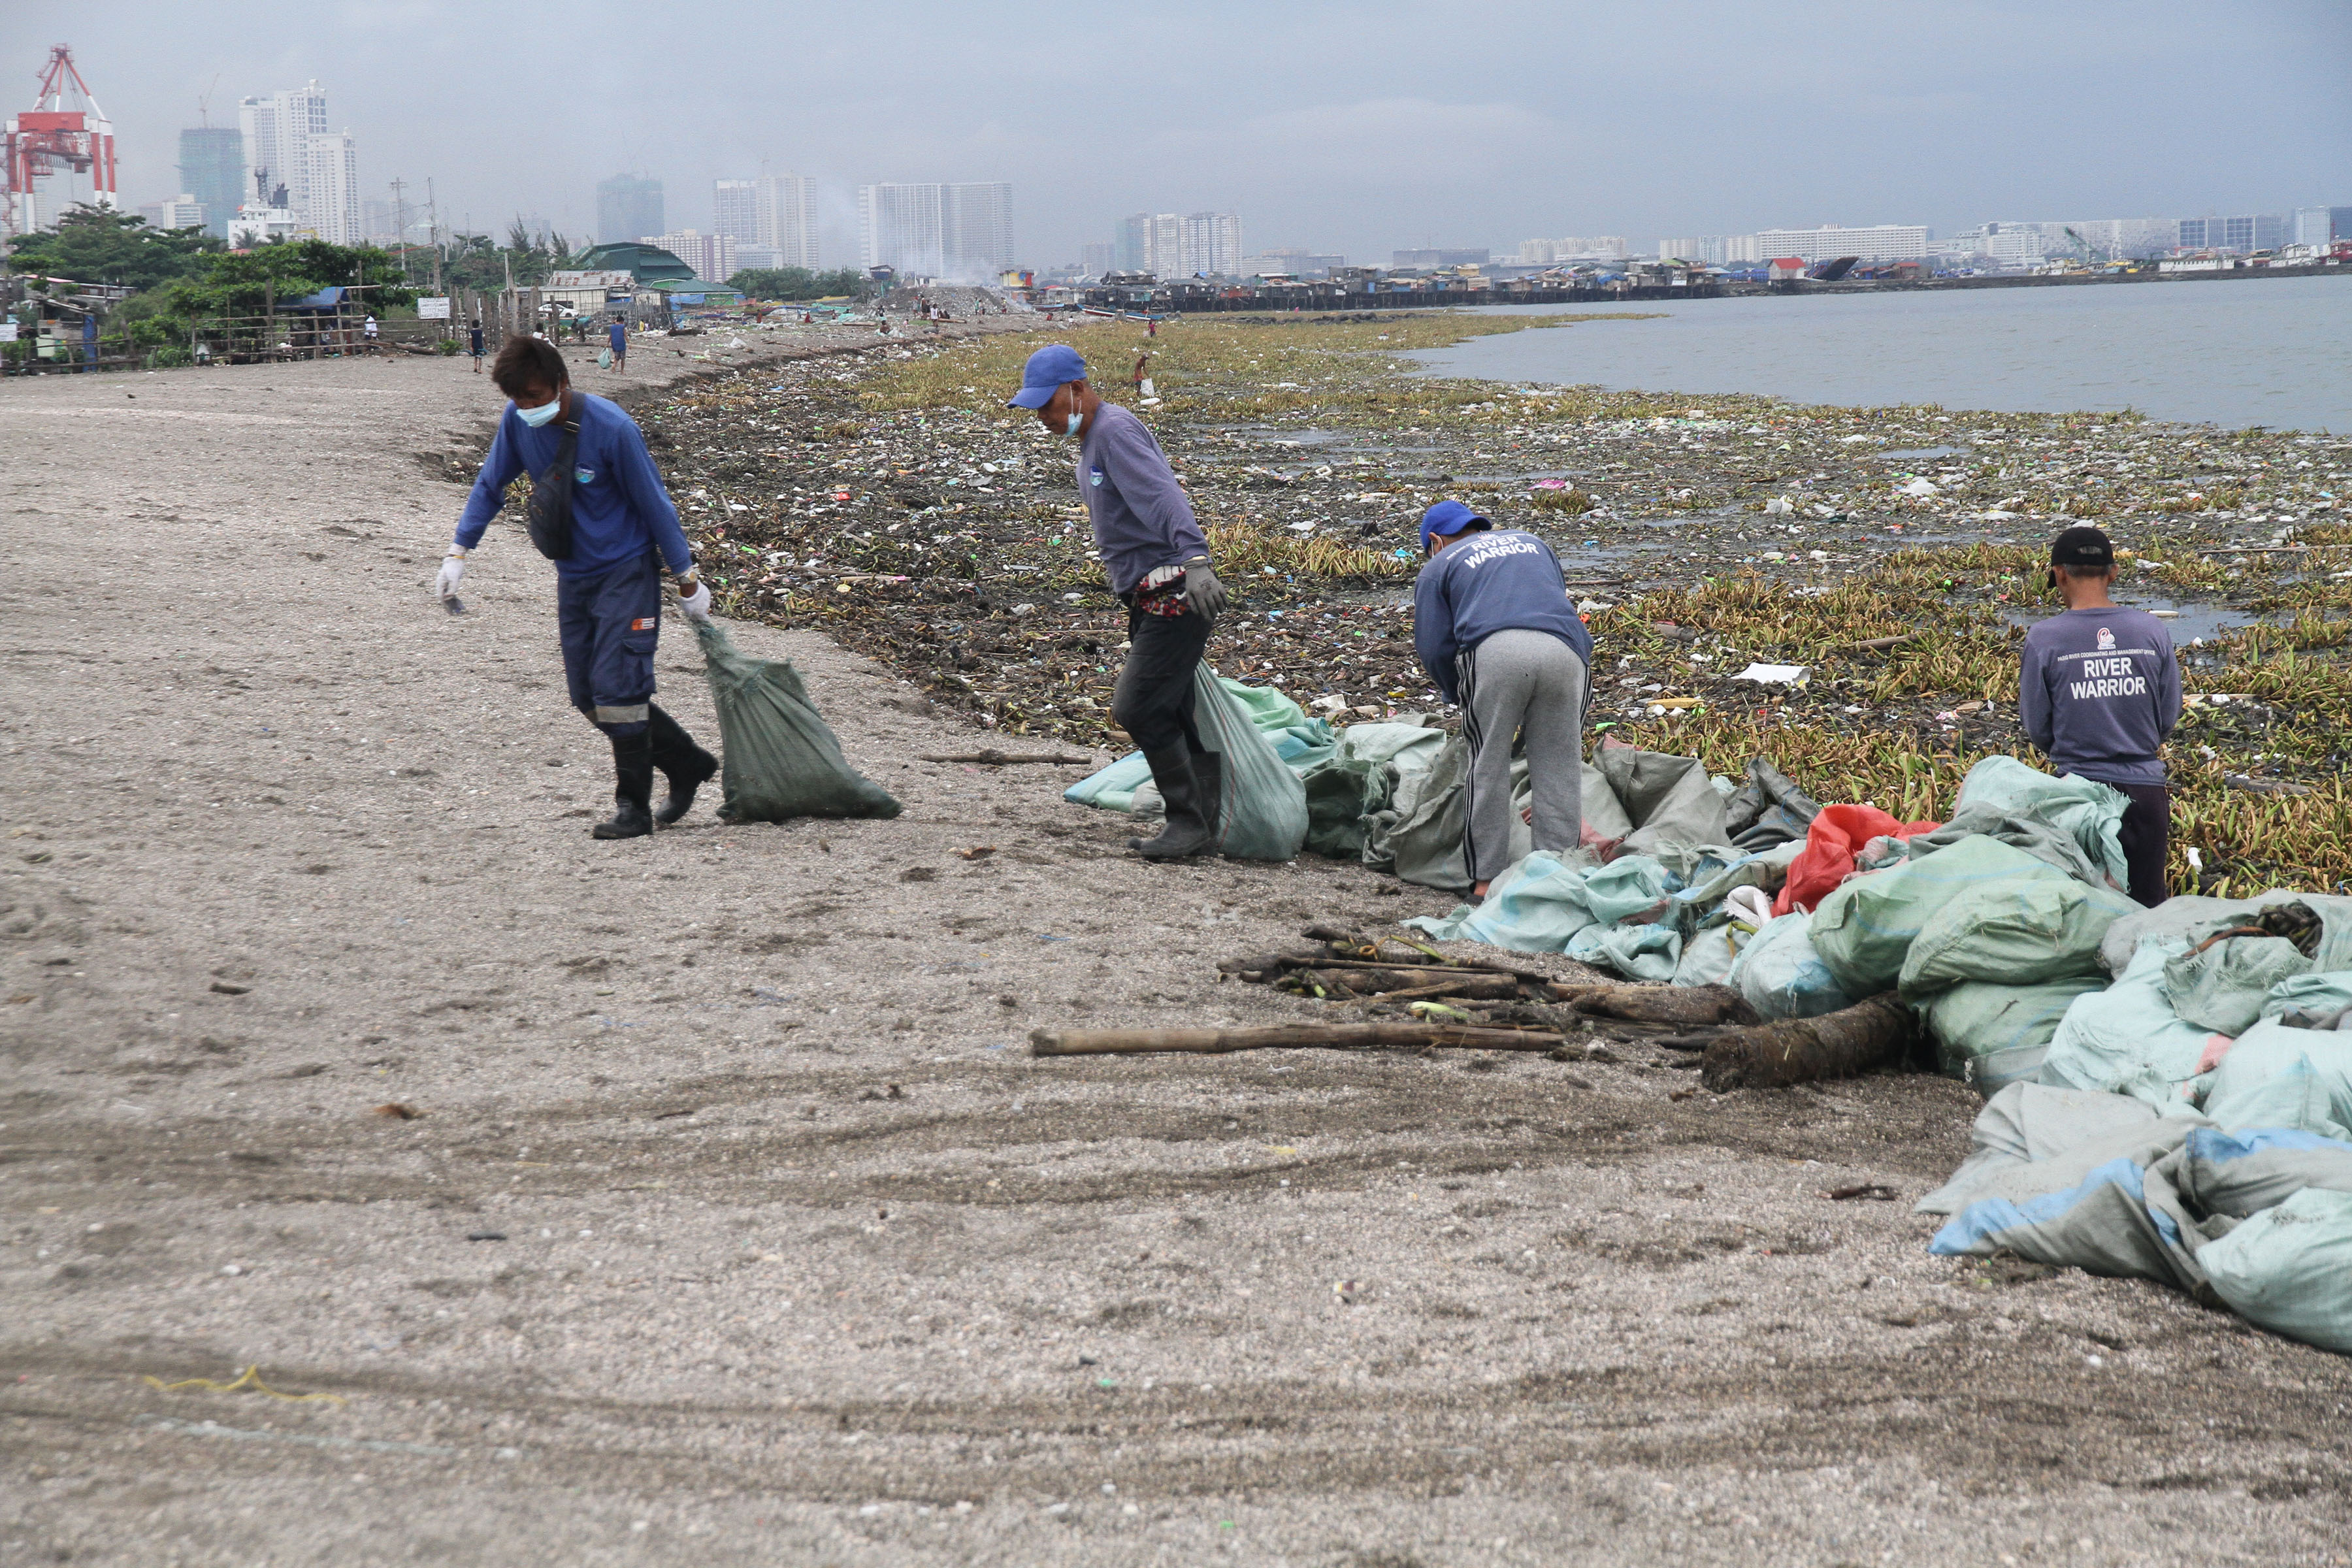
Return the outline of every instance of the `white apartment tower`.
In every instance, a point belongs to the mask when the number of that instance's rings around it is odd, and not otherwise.
[[[1181,220],[1177,268],[1184,275],[1203,274],[1232,277],[1240,275],[1243,250],[1241,221],[1237,215],[1207,213],[1189,214]]]
[[[1925,226],[1885,225],[1862,227],[1827,226],[1815,229],[1761,229],[1755,237],[1764,259],[1798,257],[1810,263],[1853,256],[1864,262],[1880,262],[1923,258],[1927,253],[1929,233]]]
[[[775,266],[816,269],[819,264],[813,198],[813,182],[803,176],[788,174],[745,180],[720,180],[714,183],[714,228],[741,247],[772,252]]]
[[[905,273],[945,279],[992,279],[1013,262],[1012,186],[1003,183],[879,184],[858,187],[861,261],[865,267],[888,266]]]
[[[357,246],[364,240],[354,141],[349,132],[314,134],[308,138],[305,153],[308,213],[306,226],[320,239],[336,245]]]
[[[328,132],[325,96],[315,79],[304,87],[239,100],[239,128],[243,139],[246,201],[257,206],[271,206],[278,187],[285,187],[284,207],[292,215],[296,231],[341,245],[359,244],[363,237],[353,140],[349,132]]]

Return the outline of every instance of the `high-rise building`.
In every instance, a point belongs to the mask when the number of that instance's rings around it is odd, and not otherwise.
[[[1202,212],[1185,216],[1180,221],[1177,273],[1181,275],[1239,276],[1243,247],[1241,221],[1237,215]]]
[[[245,170],[244,136],[239,129],[226,126],[183,129],[179,136],[178,174],[183,190],[205,210],[204,226],[213,237],[226,238],[228,221],[239,205],[252,196],[252,187]]]
[[[1755,236],[1764,258],[1798,257],[1811,263],[1853,256],[1864,263],[1924,258],[1930,234],[1925,226],[1882,225],[1858,227],[1826,226],[1814,229],[1765,229]]]
[[[888,266],[908,276],[992,280],[1013,262],[1012,186],[1003,183],[878,184],[858,188],[861,258],[865,267]]]
[[[2177,219],[2175,243],[2178,248],[2222,250],[2242,254],[2260,249],[2275,249],[2285,242],[2289,222],[2283,215],[2258,214]]]
[[[1079,266],[1082,275],[1098,277],[1117,268],[1117,245],[1110,243],[1087,244],[1081,247]]]
[[[698,279],[709,283],[723,284],[740,268],[735,238],[722,234],[705,234],[689,229],[672,233],[640,237],[640,243],[666,249],[688,265]]]
[[[239,124],[245,169],[240,201],[287,207],[300,228],[310,226],[309,180],[311,164],[310,138],[327,134],[326,97],[315,79],[305,87],[239,100]]]
[[[2293,243],[2325,248],[2336,241],[2352,239],[2352,206],[2313,206],[2297,209],[2294,216]]]
[[[140,214],[153,227],[167,229],[207,226],[208,219],[205,208],[192,194],[183,193],[164,201],[144,205],[140,209]]]
[[[597,184],[597,242],[603,244],[631,242],[645,235],[660,233],[666,226],[662,182],[644,175],[619,174]]]
[[[330,134],[314,134],[308,139],[305,150],[305,187],[308,213],[303,226],[321,239],[335,245],[354,246],[363,240],[354,140],[348,132]]]
[[[813,182],[803,176],[788,174],[745,180],[720,180],[714,183],[714,228],[742,246],[773,253],[778,258],[768,265],[814,269],[818,267],[816,231],[813,209]]]

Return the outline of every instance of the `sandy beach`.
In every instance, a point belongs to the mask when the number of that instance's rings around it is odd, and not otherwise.
[[[1218,960],[1284,945],[1314,921],[1370,929],[1453,900],[1338,861],[1147,867],[1123,849],[1132,821],[1060,800],[1085,768],[920,762],[1004,741],[975,705],[811,628],[730,623],[746,650],[795,661],[853,763],[906,805],[898,820],[721,826],[708,808],[649,840],[591,842],[611,792],[605,743],[563,700],[550,566],[502,520],[445,616],[431,579],[501,399],[460,360],[404,358],[0,382],[6,545],[0,942],[0,1562],[100,1563],[1280,1563],[1385,1568],[1518,1563],[2345,1563],[2347,1364],[2149,1283],[1928,1256],[1912,1204],[1963,1156],[1977,1095],[1936,1076],[1878,1076],[1784,1091],[1695,1095],[1686,1059],[1633,1040],[1604,1062],[1414,1052],[1051,1060],[1022,1048],[1033,1027],[1297,1021],[1319,1005],[1220,979]],[[717,732],[693,636],[673,617],[658,660],[663,699],[698,736]],[[724,368],[662,345],[580,384],[633,397]],[[796,349],[864,376],[869,340],[810,335]],[[1111,760],[1097,727],[1040,719],[1032,733]],[[1896,1201],[1829,1199],[1871,1183]]]

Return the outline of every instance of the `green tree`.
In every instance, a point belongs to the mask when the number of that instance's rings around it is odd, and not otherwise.
[[[311,239],[260,245],[246,252],[213,256],[204,275],[172,284],[164,292],[165,311],[185,322],[214,316],[261,315],[270,301],[286,302],[332,286],[379,285],[367,290],[366,301],[375,308],[412,302],[418,290],[405,284],[397,258],[373,246],[352,247]]]
[[[803,300],[842,296],[862,299],[872,292],[872,280],[857,269],[843,268],[829,272],[816,272],[802,268],[740,269],[728,279],[728,285],[750,297],[775,300]]]
[[[203,271],[209,258],[224,250],[223,243],[196,227],[171,230],[153,227],[143,217],[80,203],[61,215],[56,226],[17,238],[9,248],[9,266],[16,272],[46,275],[84,284],[108,284],[142,290]]]

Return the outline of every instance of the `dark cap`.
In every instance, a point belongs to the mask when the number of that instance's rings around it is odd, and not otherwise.
[[[2051,562],[2053,566],[2105,570],[2115,563],[2114,547],[2108,536],[2098,527],[2084,525],[2072,527],[2062,531],[2053,542],[2051,552]]]

